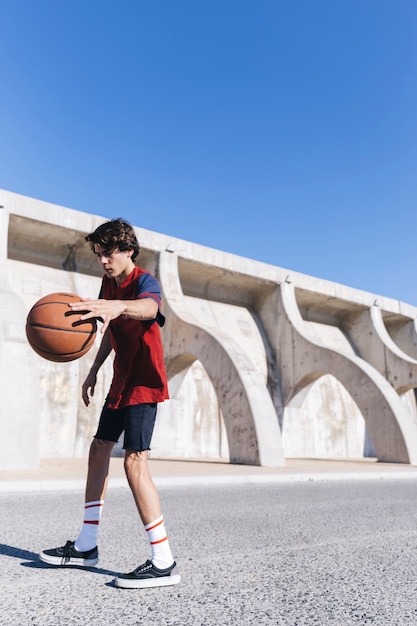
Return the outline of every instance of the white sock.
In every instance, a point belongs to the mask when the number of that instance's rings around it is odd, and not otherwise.
[[[97,546],[97,539],[99,523],[104,502],[104,500],[97,501],[85,502],[85,508],[83,525],[79,535],[75,541],[74,548],[81,552],[87,551]]]
[[[164,522],[163,516],[158,518],[158,519],[144,527],[147,533],[148,539],[150,543],[152,551],[152,562],[158,569],[164,569],[173,564],[174,560],[169,544]]]

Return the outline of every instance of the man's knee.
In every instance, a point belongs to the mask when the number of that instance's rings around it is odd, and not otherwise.
[[[124,465],[125,471],[128,476],[133,473],[135,474],[139,474],[143,472],[148,471],[147,464],[149,454],[149,450],[140,451],[126,450],[125,452]]]
[[[115,443],[110,441],[94,438],[90,446],[90,458],[106,458],[110,456]]]

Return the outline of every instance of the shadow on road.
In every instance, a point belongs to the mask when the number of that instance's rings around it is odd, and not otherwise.
[[[31,560],[38,559],[38,554],[27,550],[23,550],[19,548],[5,544],[0,544],[0,554],[5,556],[9,556],[21,559],[27,559]]]

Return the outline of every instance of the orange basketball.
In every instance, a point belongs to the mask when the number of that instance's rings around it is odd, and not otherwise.
[[[26,325],[26,334],[29,342],[34,351],[47,360],[57,362],[67,362],[77,359],[87,353],[93,345],[97,329],[96,319],[79,320],[83,312],[74,312],[69,306],[69,302],[80,302],[80,297],[71,293],[52,293],[40,299],[28,313]]]

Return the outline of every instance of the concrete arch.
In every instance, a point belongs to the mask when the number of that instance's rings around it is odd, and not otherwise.
[[[393,387],[400,394],[404,393],[410,389],[417,387],[417,361],[404,352],[393,340],[388,332],[379,306],[373,305],[358,315],[352,316],[344,321],[343,328],[356,348],[358,355],[374,367]]]
[[[168,363],[169,386],[170,400],[159,405],[152,446],[152,455],[161,458],[175,458],[212,460],[216,462],[230,462],[228,439],[223,416],[221,411],[213,384],[202,363],[192,355],[184,355],[185,358],[180,357]]]
[[[281,466],[285,464],[277,416],[270,396],[266,388],[265,381],[244,350],[221,328],[202,327],[185,302],[178,273],[178,263],[177,256],[170,252],[161,252],[159,262],[159,277],[168,309],[167,314],[167,322],[163,333],[166,358],[171,367],[178,367],[189,362],[193,356],[202,363],[214,386],[224,418],[228,439],[231,462],[270,466]]]
[[[298,393],[294,395],[285,408],[282,432],[284,449],[287,458],[291,457],[328,458],[359,458],[375,456],[367,431],[365,421],[360,410],[349,393],[341,383],[331,374],[324,374],[305,381],[306,385],[302,387]]]
[[[197,358],[196,356],[190,353],[184,353],[176,355],[172,358],[166,359],[166,369],[168,378],[171,379],[181,372],[189,368]]]
[[[417,320],[408,316],[400,316],[389,314],[387,314],[383,317],[385,325],[390,336],[397,346],[405,353],[413,359],[417,359]]]
[[[276,348],[282,362],[281,372],[284,397],[287,404],[308,380],[312,380],[324,372],[334,375],[349,392],[364,416],[378,459],[382,461],[394,462],[417,463],[417,428],[395,390],[383,376],[371,365],[359,357],[337,351],[328,347],[309,335],[308,324],[302,318],[297,305],[293,284],[283,283],[280,288],[279,301],[279,326]]]

